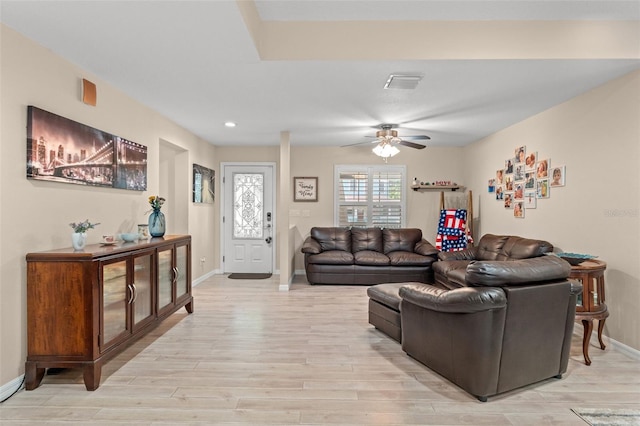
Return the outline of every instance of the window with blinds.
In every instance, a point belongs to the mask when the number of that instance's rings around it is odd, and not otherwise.
[[[335,172],[336,188],[335,201],[336,199],[335,225],[343,227],[372,227],[399,228],[404,226],[405,220],[405,183],[406,167],[402,166],[336,166]]]

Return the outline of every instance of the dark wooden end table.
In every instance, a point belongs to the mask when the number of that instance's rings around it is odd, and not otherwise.
[[[571,271],[570,278],[581,283],[583,288],[583,292],[578,298],[578,302],[576,308],[576,320],[581,320],[584,328],[583,345],[583,353],[586,365],[590,365],[591,361],[588,354],[590,340],[593,329],[593,320],[598,320],[598,340],[603,351],[606,347],[602,339],[602,333],[606,319],[610,316],[605,301],[605,289],[604,272],[606,268],[606,262],[594,259],[590,259],[579,264],[571,267]]]

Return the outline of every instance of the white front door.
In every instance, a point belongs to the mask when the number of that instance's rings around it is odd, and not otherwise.
[[[274,165],[223,165],[224,189],[223,224],[223,273],[273,273],[275,227],[275,220],[273,194],[273,185]]]

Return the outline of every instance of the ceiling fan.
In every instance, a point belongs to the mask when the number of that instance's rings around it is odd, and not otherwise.
[[[426,135],[420,135],[406,136],[402,138],[398,136],[398,130],[393,130],[399,126],[396,124],[392,124],[384,123],[377,126],[376,127],[381,129],[377,131],[375,136],[367,136],[372,137],[376,139],[369,143],[377,143],[376,147],[373,148],[373,152],[377,155],[381,157],[386,161],[390,157],[396,155],[399,151],[396,145],[401,145],[417,149],[423,149],[427,146],[406,140],[406,139],[421,140],[430,140],[430,137]],[[370,142],[362,142],[342,146],[344,147],[364,144]]]

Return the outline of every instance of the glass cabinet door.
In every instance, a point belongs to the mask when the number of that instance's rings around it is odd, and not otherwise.
[[[140,256],[133,258],[133,287],[134,291],[133,308],[133,320],[134,326],[148,318],[151,318],[154,313],[153,306],[153,298],[152,289],[153,287],[152,254]]]
[[[169,249],[158,251],[158,306],[159,310],[173,303],[172,291],[174,278],[173,261],[173,250]]]
[[[127,284],[127,260],[122,260],[117,262],[102,264],[102,300],[103,308],[102,339],[101,346],[104,348],[110,342],[127,331],[127,311],[129,298],[131,297],[130,290]]]
[[[177,289],[177,299],[184,295],[188,293],[187,268],[188,268],[187,261],[188,258],[187,253],[187,245],[176,246],[176,266],[178,274],[176,283]]]

